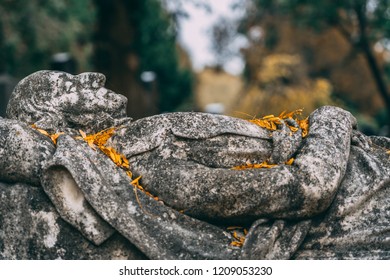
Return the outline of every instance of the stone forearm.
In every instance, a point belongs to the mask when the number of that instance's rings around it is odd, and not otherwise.
[[[162,161],[157,170],[148,170],[154,174],[158,174],[150,184],[152,188],[160,189],[158,195],[170,205],[183,209],[190,215],[208,218],[227,218],[258,217],[291,218],[308,217],[318,214],[327,208],[331,202],[344,175],[349,154],[350,140],[354,119],[350,114],[343,110],[332,107],[323,107],[312,114],[310,121],[310,132],[297,156],[293,165],[282,165],[269,169],[232,170],[220,168],[213,169],[193,163],[184,165],[180,161],[176,164]],[[170,188],[160,188],[152,185],[163,183]]]

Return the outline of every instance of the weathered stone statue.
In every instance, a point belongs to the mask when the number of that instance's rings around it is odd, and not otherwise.
[[[126,99],[122,96],[104,88],[105,76],[97,73],[86,73],[75,76],[63,72],[39,71],[23,79],[16,87],[7,108],[8,119],[0,119],[0,220],[3,228],[0,234],[0,258],[125,258],[186,259],[301,259],[359,258],[390,259],[390,154],[390,139],[383,137],[367,137],[356,130],[356,119],[348,112],[336,107],[323,107],[310,114],[308,135],[303,139],[299,125],[292,119],[284,120],[274,132],[244,120],[225,116],[197,113],[175,113],[158,115],[134,121],[125,115]],[[80,130],[91,134],[115,126],[115,134],[105,143],[127,159],[133,175],[140,176],[144,190],[135,188],[133,178],[99,149],[90,147],[80,136]],[[231,232],[229,226],[238,226],[248,229],[244,242]],[[271,168],[252,168],[236,170],[231,167],[263,163],[276,164]],[[43,130],[50,134],[61,133],[55,144],[35,128]],[[74,246],[83,246],[84,252],[77,251]],[[25,233],[9,236],[13,231]],[[17,245],[26,249],[15,251]],[[294,163],[285,163],[293,157]],[[292,125],[296,132],[289,130]]]

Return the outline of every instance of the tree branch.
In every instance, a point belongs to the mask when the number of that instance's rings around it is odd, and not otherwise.
[[[359,45],[365,57],[370,69],[374,79],[379,92],[387,108],[387,125],[390,125],[390,95],[386,84],[385,83],[382,73],[373,53],[372,49],[370,45],[366,30],[367,28],[367,24],[365,14],[365,3],[357,3],[360,1],[357,1],[354,6],[354,11],[357,18],[360,38],[359,39]]]

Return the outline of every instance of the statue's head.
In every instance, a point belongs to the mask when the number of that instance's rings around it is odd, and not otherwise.
[[[7,118],[16,119],[28,124],[35,124],[40,128],[53,132],[67,128],[82,129],[88,132],[98,131],[108,127],[116,126],[126,120],[126,110],[127,98],[105,88],[105,78],[104,74],[88,72],[77,75],[73,75],[63,72],[42,70],[34,73],[21,80],[15,88],[11,96],[7,109]]]

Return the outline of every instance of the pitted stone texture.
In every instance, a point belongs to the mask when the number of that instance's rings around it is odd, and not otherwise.
[[[65,258],[98,258],[99,251],[105,257],[116,245],[106,247],[118,234],[111,235],[114,228],[149,258],[158,259],[287,259],[366,258],[389,259],[390,245],[390,211],[389,206],[390,156],[386,152],[390,147],[390,139],[382,137],[367,137],[356,130],[356,120],[350,113],[336,107],[324,106],[309,115],[309,135],[302,140],[300,131],[293,133],[283,124],[274,133],[245,121],[229,117],[197,113],[178,113],[159,115],[132,122],[124,114],[124,98],[103,88],[104,76],[96,73],[88,73],[75,76],[60,72],[36,72],[23,80],[15,90],[8,108],[8,116],[16,120],[0,120],[0,167],[0,181],[37,183],[38,178],[57,211],[48,203],[45,194],[26,194],[24,188],[3,185],[0,208],[14,211],[1,210],[1,227],[7,232],[1,236],[0,248],[4,258],[62,258],[64,250],[69,253]],[[131,185],[130,178],[99,150],[94,150],[81,140],[73,140],[78,128],[93,133],[111,126],[118,126],[116,133],[107,143],[128,157],[134,176],[142,175],[141,184],[164,202],[156,201]],[[233,224],[251,227],[242,248],[230,245],[234,238],[222,227]],[[64,131],[55,150],[49,139],[39,134],[26,125],[32,123],[51,132]],[[275,168],[234,170],[232,166],[263,162],[278,163]],[[100,245],[83,253],[65,246],[93,248],[88,240]],[[30,209],[27,197],[38,199],[41,208]],[[38,154],[27,152],[28,163],[19,151],[30,151],[33,146]],[[296,158],[291,166],[283,163],[291,157]],[[25,246],[19,255],[14,249],[18,246]],[[132,256],[119,248],[119,255]],[[31,230],[45,228],[34,235]],[[297,126],[293,121],[288,120],[289,125]],[[10,239],[6,237],[12,233],[17,233]],[[82,237],[75,228],[81,231],[86,238]],[[27,237],[23,236],[27,224]],[[11,207],[21,207],[22,212]]]
[[[272,154],[271,142],[266,138],[270,132],[260,128],[262,133],[241,135],[239,130],[218,136],[201,139],[191,139],[196,131],[203,128],[195,125],[193,133],[181,133],[179,137],[175,131],[181,130],[181,119],[186,114],[162,116],[164,126],[157,122],[158,116],[135,122],[134,128],[142,127],[142,134],[144,139],[153,138],[155,134],[160,136],[159,144],[147,146],[149,141],[127,144],[132,135],[138,135],[131,123],[111,139],[111,144],[128,157],[133,171],[141,176],[146,189],[159,197],[168,205],[176,209],[183,210],[188,215],[207,220],[217,220],[221,219],[230,221],[247,220],[251,221],[262,217],[285,218],[296,218],[311,217],[321,212],[329,206],[344,175],[349,153],[350,137],[355,120],[349,112],[332,107],[325,107],[312,114],[310,120],[311,132],[305,140],[303,147],[296,155],[295,163],[290,166],[283,163],[271,169],[232,170],[226,166],[229,162],[231,167],[238,164],[245,164],[246,161],[261,162]],[[278,151],[286,157],[296,153],[292,148],[297,146],[301,138],[287,134],[282,142],[280,137],[273,145],[279,144]],[[187,120],[196,119],[195,123],[202,123],[203,115],[194,114]],[[218,150],[218,158],[213,161],[210,147]],[[139,154],[133,152],[133,147],[145,143]]]
[[[47,188],[47,184],[53,177],[58,175],[58,167],[68,170],[88,202],[100,216],[136,246],[147,256],[154,259],[237,259],[240,253],[240,249],[229,245],[232,241],[231,235],[217,227],[201,221],[193,219],[176,211],[149,197],[140,191],[136,191],[130,183],[129,177],[104,155],[99,151],[94,151],[84,143],[78,142],[67,136],[61,136],[58,140],[58,148],[52,162],[47,167],[44,173],[42,184]]]
[[[83,194],[72,177],[67,170],[59,166],[53,168],[53,171],[50,176],[45,176],[43,186],[46,193],[53,202],[61,217],[66,221],[78,229],[84,236],[95,244],[99,245],[108,239],[116,231],[112,227],[101,218],[85,199]]]
[[[8,184],[0,183],[0,259],[19,259],[104,259],[143,259],[146,257],[127,240],[119,234],[115,234],[103,244],[99,246],[95,246],[82,236],[77,230],[61,219],[53,206],[41,188],[24,184]]]
[[[294,157],[298,149],[302,143],[302,130],[298,125],[295,120],[287,119],[279,126],[277,130],[272,133],[272,154],[270,158],[269,163],[274,164],[283,164],[293,157]],[[286,121],[289,125],[297,128],[297,131],[293,133],[289,127],[285,123]]]
[[[7,117],[11,119],[16,119],[27,124],[35,124],[39,127],[52,133],[69,129],[81,129],[87,132],[96,132],[108,127],[117,126],[121,123],[129,120],[126,116],[126,108],[127,100],[124,96],[116,94],[110,90],[104,88],[105,76],[99,73],[83,73],[75,76],[64,72],[42,70],[32,74],[23,79],[15,88],[11,96],[7,109]]]
[[[173,113],[158,115],[141,119],[123,126],[119,129],[113,137],[109,140],[108,144],[115,147],[128,157],[149,151],[163,144],[170,135],[174,135],[179,139],[199,140],[200,144],[204,139],[213,139],[219,136],[242,136],[250,139],[255,147],[244,147],[245,142],[242,144],[237,143],[234,147],[229,145],[221,147],[222,143],[214,143],[219,146],[208,145],[212,148],[216,149],[220,148],[221,152],[228,151],[220,155],[226,157],[230,154],[230,157],[240,156],[241,149],[247,149],[246,154],[251,155],[247,152],[258,154],[264,153],[263,157],[269,154],[268,148],[272,138],[271,134],[266,130],[245,120],[219,115],[214,115],[203,113],[196,113],[184,112],[182,113]],[[257,145],[255,141],[261,142]],[[223,137],[218,138],[224,141]],[[209,154],[208,158],[213,157]],[[256,148],[260,149],[259,152]]]
[[[299,248],[303,242],[311,225],[311,220],[293,221],[288,222],[283,220],[278,220],[270,221],[263,219],[261,219],[253,223],[246,237],[245,243],[242,249],[242,259],[291,259],[293,255]]]
[[[312,221],[314,225],[308,233],[305,241],[294,257],[300,259],[390,259],[390,157],[386,152],[387,147],[385,143],[389,144],[389,138],[374,137],[372,142],[371,137],[363,136],[366,143],[370,143],[366,149],[352,144],[345,177],[339,187],[336,195],[331,205],[321,218],[316,218]]]
[[[48,137],[44,136],[37,131],[26,125],[17,121],[0,118],[0,182],[22,182],[36,185],[40,185],[40,178],[42,167],[50,157],[54,154],[55,148],[52,142]]]

